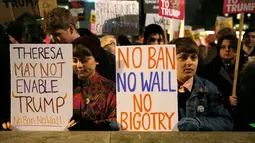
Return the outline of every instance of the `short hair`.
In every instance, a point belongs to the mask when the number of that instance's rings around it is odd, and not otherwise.
[[[238,40],[239,39],[235,36],[231,35],[229,35],[221,37],[217,43],[216,47],[217,47],[218,50],[220,50],[222,42],[224,41],[222,40],[229,40],[230,42],[230,46],[229,47],[235,50],[237,50]]]
[[[190,54],[191,53],[196,53],[198,55],[199,53],[198,46],[194,40],[192,38],[188,37],[184,37],[182,38],[178,38],[172,40],[172,42],[171,40],[169,44],[175,44],[176,46],[176,54],[180,54],[181,52]]]
[[[145,29],[144,34],[144,44],[147,44],[147,41],[149,37],[150,36],[155,34],[159,34],[163,36],[164,38],[164,32],[161,26],[156,24],[152,24],[148,25]]]
[[[248,33],[252,32],[255,32],[255,27],[250,27],[252,28],[247,29],[244,34],[245,37]]]
[[[85,45],[81,44],[73,44],[73,56],[76,57],[84,58],[88,56],[93,56],[93,55],[89,48],[88,49]]]
[[[216,36],[217,40],[221,39],[222,37],[230,35],[234,36],[238,36],[236,35],[236,31],[232,28],[227,27],[225,28],[224,28],[220,30],[216,33]]]
[[[44,19],[42,23],[42,25],[44,32],[51,33],[59,29],[64,29],[64,30],[68,28],[71,23],[75,28],[75,26],[76,22],[70,11],[64,8],[62,8],[58,7],[49,12]]]

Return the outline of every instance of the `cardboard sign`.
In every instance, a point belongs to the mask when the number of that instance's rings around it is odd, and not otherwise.
[[[43,17],[45,17],[47,13],[53,9],[58,7],[57,0],[38,0],[38,4],[40,12],[40,16]]]
[[[223,10],[223,14],[227,14],[240,13],[254,13],[255,11],[255,0],[224,0]]]
[[[176,125],[178,121],[177,91],[176,50],[175,45],[149,45],[147,46],[118,46],[116,54],[116,64],[117,78],[116,82],[117,94],[117,120],[120,125],[121,130],[134,131],[176,131]]]
[[[96,0],[95,10],[96,12],[96,33],[99,34],[105,33],[109,34],[118,35],[138,35],[139,31],[139,3],[136,1],[108,1]]]
[[[225,28],[233,28],[233,18],[232,17],[228,17],[218,16],[216,17],[215,28],[215,33],[216,33],[222,29]]]
[[[184,0],[159,0],[159,10],[158,12],[160,16],[162,16],[175,19],[183,20],[184,18]]]
[[[24,13],[27,12],[33,15],[39,16],[40,15],[38,5],[38,0],[5,0],[1,0],[0,3],[0,11],[1,15],[0,18],[0,22],[6,22],[13,21],[18,17]]]
[[[67,126],[73,114],[73,87],[72,89],[73,82],[72,78],[73,74],[72,65],[72,44],[66,44],[62,45],[60,44],[11,44],[10,50],[11,72],[11,123],[15,129],[25,131],[63,131]]]

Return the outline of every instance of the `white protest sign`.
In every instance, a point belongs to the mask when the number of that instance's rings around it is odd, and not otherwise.
[[[176,131],[176,127],[178,120],[177,90],[176,49],[174,45],[149,45],[147,46],[118,46],[116,54],[116,64],[117,78],[116,82],[117,94],[117,120],[120,125],[121,130],[134,131]]]
[[[148,26],[150,24],[157,24],[161,26],[163,28],[162,20],[162,16],[160,16],[157,14],[146,14],[146,17],[145,26]],[[178,27],[179,29],[179,24],[181,20],[173,19],[174,23],[174,31],[178,31],[179,30]],[[164,19],[166,26],[167,29],[169,29],[170,23],[170,18],[165,17]]]
[[[13,128],[18,130],[33,131],[63,131],[69,123],[73,113],[73,82],[72,78],[73,74],[72,63],[72,45],[70,44],[11,44],[10,50],[11,78],[11,124],[15,127]]]
[[[139,28],[139,3],[136,1],[106,1],[96,0],[95,6],[96,20],[96,33],[99,34],[105,33],[112,34],[133,35],[134,35],[138,34]]]

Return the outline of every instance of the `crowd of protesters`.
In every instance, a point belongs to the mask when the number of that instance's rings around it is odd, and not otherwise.
[[[104,35],[100,36],[95,35],[85,28],[75,29],[76,22],[70,11],[63,8],[55,8],[45,17],[40,25],[31,14],[24,14],[9,24],[7,28],[0,27],[0,36],[2,79],[4,84],[1,86],[2,96],[0,101],[1,107],[1,122],[3,130],[11,130],[10,117],[10,62],[9,47],[11,43],[19,44],[26,43],[73,43],[73,110],[74,108],[73,117],[70,121],[69,130],[120,130],[116,118],[116,93],[115,76],[116,72],[115,65],[115,50],[117,45],[151,45],[172,44],[176,44],[177,64],[178,94],[178,113],[179,117],[178,128],[179,131],[254,131],[255,129],[250,124],[255,122],[255,96],[253,90],[255,79],[255,48],[255,28],[248,28],[242,38],[238,77],[238,85],[234,95],[232,92],[237,51],[238,39],[234,30],[230,28],[224,28],[214,35],[209,35],[206,40],[207,45],[198,45],[192,37],[175,38],[167,43],[164,40],[164,31],[159,25],[153,24],[149,25],[141,32],[131,40],[125,36]],[[90,103],[92,106],[85,106]]]

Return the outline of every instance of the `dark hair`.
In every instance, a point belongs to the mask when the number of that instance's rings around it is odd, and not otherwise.
[[[93,56],[92,52],[88,49],[90,48],[88,48],[84,45],[82,44],[73,44],[73,55],[74,57],[78,57],[85,58],[87,56]]]
[[[119,36],[118,36],[117,40],[117,44],[120,46],[132,45],[132,44],[128,38],[126,37],[128,36],[121,35]]]
[[[164,32],[161,26],[156,24],[152,24],[148,25],[145,29],[144,34],[144,44],[147,44],[147,41],[150,36],[155,34],[159,34],[163,36],[164,39]]]
[[[255,27],[250,27],[252,28],[247,29],[244,34],[245,37],[248,33],[252,32],[255,32]]]
[[[175,44],[176,46],[176,54],[178,54],[182,52],[187,53],[196,53],[198,55],[199,52],[198,47],[196,43],[192,38],[188,37],[182,37],[184,38],[178,38],[172,40],[172,42],[171,40],[169,44]]]
[[[85,50],[85,48],[89,49],[89,50],[97,62],[99,62],[99,64],[97,67],[97,72],[101,75],[105,77],[114,81],[115,81],[116,66],[115,65],[115,56],[109,52],[100,47],[100,43],[94,38],[92,37],[82,36],[72,41],[72,44],[82,44],[77,46],[79,47],[75,51],[76,56],[89,55],[91,54],[89,52]],[[82,53],[77,53],[80,52]],[[81,50],[78,50],[79,49]]]
[[[16,39],[19,43],[43,43],[43,37],[41,36],[45,36],[42,30],[37,22],[36,17],[28,13],[25,13],[20,16],[11,24],[10,24],[6,30],[6,33],[10,35]]]
[[[222,40],[229,40],[230,42],[230,46],[229,47],[235,50],[237,50],[238,40],[239,39],[235,36],[231,35],[227,35],[227,36],[220,37],[222,38],[218,40],[220,41],[218,41],[216,46],[218,50],[220,50],[222,42],[224,41]]]

